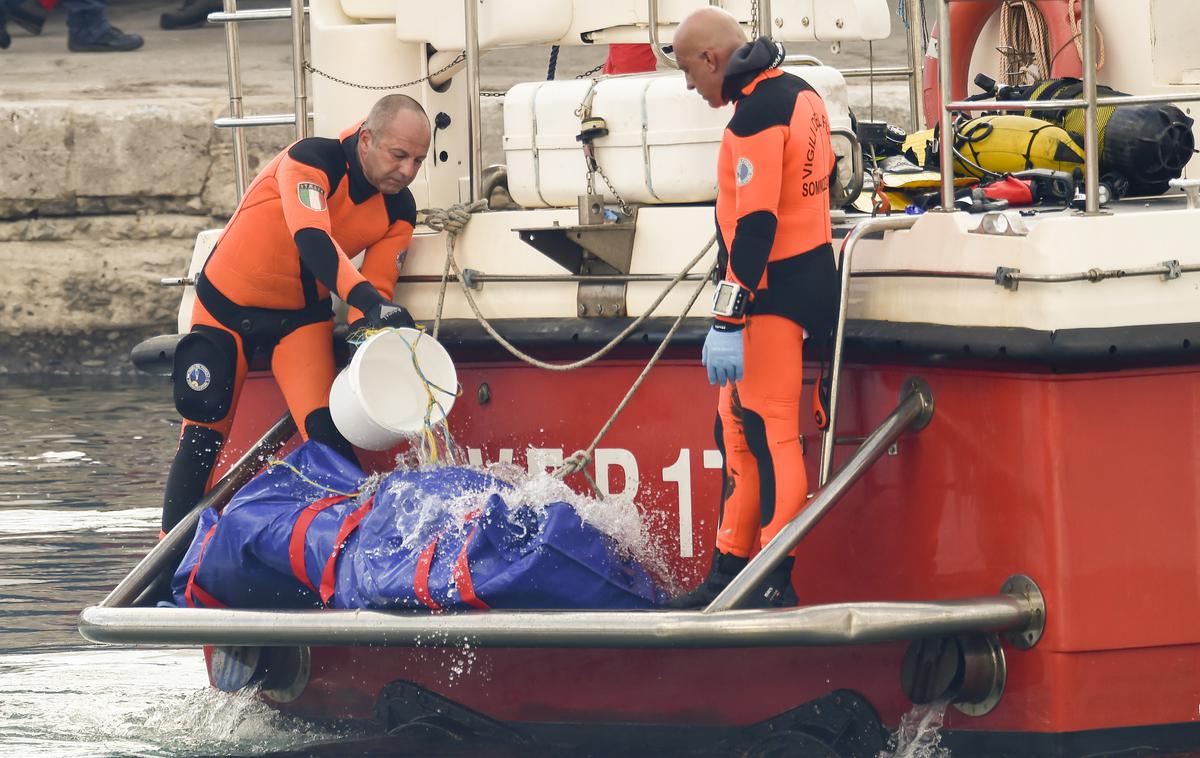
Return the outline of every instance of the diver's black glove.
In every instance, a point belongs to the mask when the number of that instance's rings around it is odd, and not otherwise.
[[[388,328],[415,328],[415,323],[410,313],[402,306],[386,303],[381,303],[370,310],[366,315],[367,325],[371,328],[375,329]]]

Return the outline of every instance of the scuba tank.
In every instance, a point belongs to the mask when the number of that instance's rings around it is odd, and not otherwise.
[[[955,127],[955,175],[980,178],[1035,169],[1046,169],[1070,174],[1084,163],[1083,151],[1067,131],[1048,121],[1021,115],[991,115],[957,123]],[[938,160],[937,128],[910,134],[904,145],[905,155],[917,165],[936,168]]]
[[[1194,152],[1193,120],[1176,106],[1163,104],[1100,107],[1097,111],[1101,173],[1120,176],[1110,178],[1108,183],[1119,185],[1127,181],[1129,193],[1139,195],[1158,195],[1168,189],[1170,180],[1179,178]],[[1048,101],[1083,98],[1083,84],[1079,79],[1063,78],[1044,81],[1032,85],[997,87],[995,81],[980,74],[975,81],[986,92],[980,99]],[[1026,110],[1025,116],[1035,115],[1062,127],[1083,144],[1085,108],[1064,108],[1056,110]],[[1128,95],[1105,86],[1097,86],[1099,97]]]

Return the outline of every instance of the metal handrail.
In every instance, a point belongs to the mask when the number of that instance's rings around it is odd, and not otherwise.
[[[380,646],[400,647],[439,646],[573,648],[665,648],[859,645],[970,633],[1026,631],[1036,628],[1044,616],[1044,606],[1037,596],[1003,594],[987,597],[940,601],[843,603],[782,610],[751,610],[709,615],[692,611],[531,611],[509,610],[433,614],[355,610],[278,611],[156,608],[86,608],[80,615],[79,632],[90,641],[110,644]]]
[[[648,0],[648,23],[651,46],[653,52],[659,63],[670,68],[678,70],[679,66],[674,57],[664,52],[659,40],[658,29],[658,0]]]
[[[914,72],[913,67],[886,67],[877,69],[867,68],[845,69],[839,71],[844,78],[909,78]]]
[[[758,29],[755,30],[756,36],[772,38],[771,29],[772,15],[771,0],[757,0],[758,6]]]
[[[920,0],[916,2],[905,3],[908,24],[907,49],[911,74],[909,79],[910,113],[911,131],[923,129],[921,100],[924,86],[924,70],[923,66],[924,50],[924,1]]]
[[[467,268],[463,277],[469,285],[489,283],[598,283],[609,282],[620,283],[657,282],[674,281],[677,276],[665,274],[589,274],[585,275],[563,274],[538,275],[534,274],[488,274]],[[397,283],[426,284],[440,284],[444,278],[439,275],[427,275],[400,275],[397,279]],[[698,281],[709,278],[707,274],[686,274],[679,281]],[[455,283],[461,279],[451,273],[445,280]]]
[[[308,11],[303,0],[291,0],[290,8],[259,9],[247,11],[237,11],[237,0],[223,0],[223,11],[208,14],[208,22],[225,24],[226,40],[227,78],[230,97],[230,116],[214,120],[215,127],[234,129],[233,144],[236,199],[239,204],[249,181],[248,152],[244,129],[251,127],[285,125],[294,125],[296,140],[309,136],[307,82],[303,69],[305,40],[305,15]],[[239,23],[282,19],[292,19],[292,66],[294,101],[294,114],[245,117],[241,79]]]
[[[293,13],[292,8],[281,8],[242,10],[230,13],[220,11],[209,13],[207,17],[208,23],[216,24],[240,22],[248,22],[291,19]],[[308,8],[304,7],[303,12],[308,14]]]
[[[214,120],[213,125],[217,128],[227,128],[236,129],[265,126],[279,126],[294,125],[296,121],[296,114],[265,114],[256,116],[230,117],[221,117]],[[308,114],[310,118],[313,114]]]
[[[997,285],[1010,286],[1024,282],[1035,283],[1056,283],[1083,282],[1096,283],[1107,280],[1148,276],[1158,276],[1173,279],[1184,273],[1200,272],[1200,264],[1179,264],[1175,260],[1156,265],[1136,268],[1116,269],[1093,268],[1085,271],[1054,274],[1043,274],[1025,273],[1017,269],[1001,268],[995,272],[977,271],[979,272],[914,269],[874,269],[851,272],[850,276],[854,278],[926,278],[994,281]]]
[[[972,111],[993,110],[1002,111],[1025,110],[1063,110],[1088,107],[1087,99],[1068,99],[1048,101],[996,101],[992,100],[970,101],[953,101],[946,106],[955,111]],[[1109,96],[1097,98],[1096,103],[1098,107],[1124,106],[1171,102],[1193,102],[1200,101],[1200,91],[1180,94],[1139,96]]]
[[[950,0],[935,0],[938,4],[938,74],[940,87],[941,107],[939,114],[939,133],[944,139],[946,135],[953,135],[953,112],[947,107],[951,99],[952,73],[951,68],[953,39],[950,28]],[[949,149],[941,149],[939,153],[941,211],[953,212],[955,196],[954,151]]]
[[[1081,24],[1083,53],[1082,58],[1084,90],[1084,97],[1086,101],[1084,137],[1085,215],[1094,215],[1100,213],[1099,170],[1100,151],[1099,146],[1097,98],[1097,80],[1095,38],[1094,0],[1082,0]],[[1069,6],[1069,11],[1072,15],[1075,8],[1073,1]]]
[[[838,400],[840,393],[840,378],[845,336],[845,326],[848,308],[849,283],[853,256],[859,242],[867,233],[907,229],[919,221],[919,216],[897,216],[864,220],[858,223],[843,242],[840,270],[840,295],[838,316],[834,336],[834,352],[830,369],[830,393],[827,426],[822,435],[821,457],[818,474],[818,485],[823,487],[831,475],[834,449],[833,442],[836,432]]]
[[[899,405],[861,445],[828,485],[822,487],[794,518],[786,524],[734,578],[703,612],[713,614],[738,608],[758,587],[867,470],[905,431],[925,428],[933,414],[933,397],[923,380],[913,378],[905,384]]]
[[[227,78],[229,93],[229,118],[239,120],[244,118],[240,63],[240,42],[239,25],[235,23],[227,23],[225,27],[226,45]],[[249,182],[248,173],[247,145],[244,130],[236,128],[232,136],[234,164],[235,196],[236,202],[240,203]],[[236,0],[222,0],[225,14],[236,15]]]
[[[466,26],[464,44],[467,83],[469,147],[468,151],[469,171],[469,199],[473,202],[482,198],[482,135],[480,93],[478,17],[478,0],[464,0],[464,18]]]

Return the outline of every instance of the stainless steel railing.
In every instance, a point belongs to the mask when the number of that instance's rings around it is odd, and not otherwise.
[[[828,412],[828,425],[822,435],[821,456],[818,475],[818,486],[824,486],[832,473],[834,442],[836,433],[838,400],[840,395],[840,380],[845,338],[845,326],[848,309],[849,285],[851,276],[853,256],[858,244],[866,234],[883,231],[907,229],[913,226],[920,217],[906,215],[865,220],[856,225],[843,243],[840,270],[840,295],[838,316],[834,336],[834,352],[830,368],[831,387]]]
[[[923,429],[932,417],[934,406],[933,396],[924,381],[915,378],[909,380],[903,389],[899,405],[863,443],[829,483],[821,487],[800,513],[783,527],[713,601],[705,610],[705,614],[734,610],[754,592],[769,575],[846,493],[849,489],[892,444],[906,431]]]
[[[1041,598],[1002,593],[994,596],[942,601],[843,603],[792,609],[755,610],[710,614],[693,611],[531,611],[509,610],[434,614],[356,610],[293,611],[88,607],[80,614],[79,631],[88,640],[109,644],[240,645],[365,645],[398,647],[431,646],[598,648],[667,648],[859,645],[958,634],[1033,630],[1045,615]]]
[[[308,137],[308,106],[307,83],[303,67],[305,46],[305,14],[307,10],[303,0],[291,0],[291,8],[262,9],[243,11],[237,10],[237,0],[224,0],[224,11],[208,14],[208,22],[225,24],[227,72],[230,102],[229,116],[214,120],[215,127],[233,129],[233,146],[235,166],[236,200],[240,201],[249,182],[247,148],[244,129],[254,127],[294,124],[296,139]],[[285,114],[248,117],[244,116],[239,23],[291,19],[292,23],[292,64],[294,103],[293,114]]]

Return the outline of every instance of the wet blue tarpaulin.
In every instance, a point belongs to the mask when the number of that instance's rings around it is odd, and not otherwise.
[[[505,496],[513,491],[508,484],[477,469],[457,467],[391,473],[368,495],[357,494],[366,476],[321,443],[309,442],[247,484],[220,515],[206,511],[172,585],[179,604],[201,607],[270,608],[316,607],[410,609],[524,608],[528,609],[649,608],[661,601],[663,595],[645,569],[618,549],[613,540],[582,520],[571,506],[565,502],[511,506]]]

